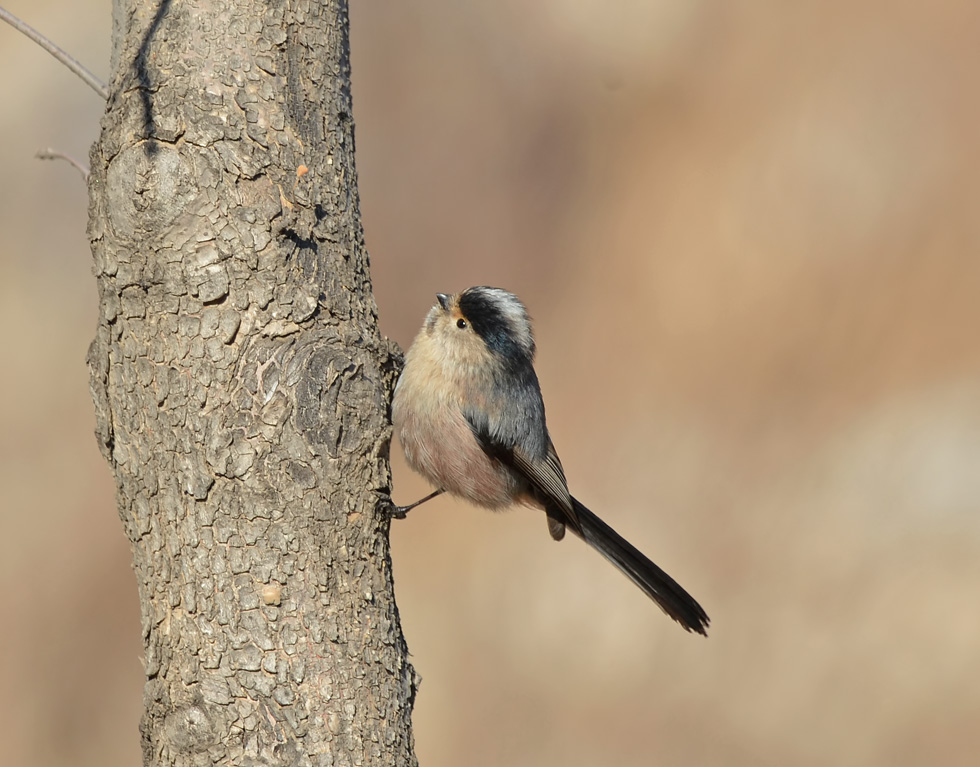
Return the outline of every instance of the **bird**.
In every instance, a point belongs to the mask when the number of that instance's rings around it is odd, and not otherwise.
[[[393,429],[410,467],[436,487],[431,494],[407,506],[391,505],[393,518],[404,518],[410,510],[444,493],[496,511],[519,503],[545,511],[550,537],[559,542],[568,529],[612,563],[685,630],[706,636],[710,620],[700,604],[671,577],[570,494],[563,467],[547,429],[543,398],[533,364],[536,348],[528,310],[516,295],[501,288],[477,285],[452,295],[440,293],[407,353],[392,399],[391,413]]]

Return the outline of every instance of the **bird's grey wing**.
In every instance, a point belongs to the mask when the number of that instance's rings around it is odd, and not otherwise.
[[[533,498],[540,503],[547,513],[550,535],[558,541],[564,536],[566,522],[577,531],[579,527],[573,502],[568,490],[562,466],[547,431],[545,420],[544,406],[537,379],[532,367],[528,366],[511,371],[505,385],[495,389],[482,402],[482,406],[464,408],[464,415],[478,443],[488,456],[510,467],[527,481]]]
[[[549,533],[554,540],[560,540],[564,537],[566,524],[571,525],[576,532],[580,529],[572,497],[569,492],[561,463],[549,437],[547,454],[544,460],[533,460],[520,449],[514,449],[512,457],[513,465],[530,483],[535,490],[538,499],[544,507],[548,518]]]
[[[557,541],[564,536],[566,524],[571,524],[576,531],[579,526],[560,460],[549,437],[547,441],[547,450],[543,457],[535,458],[525,449],[494,433],[487,418],[482,412],[469,411],[464,414],[478,443],[488,456],[511,467],[527,481],[531,488],[534,496],[544,508],[548,517],[549,534]]]
[[[566,516],[574,518],[573,506],[561,463],[549,438],[547,455],[543,460],[535,460],[518,447],[512,451],[512,464],[531,484],[543,500],[559,506]]]

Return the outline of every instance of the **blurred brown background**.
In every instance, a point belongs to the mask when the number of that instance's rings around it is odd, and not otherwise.
[[[745,2],[548,0],[536,3],[371,0],[352,4],[354,91],[362,210],[384,332],[407,346],[436,292],[492,283],[519,292],[536,318],[541,378],[552,432],[576,494],[658,561],[703,603],[713,620],[710,640],[684,634],[606,563],[576,541],[553,544],[538,513],[494,515],[441,499],[393,528],[397,599],[422,685],[415,716],[417,749],[423,767],[470,765],[967,765],[980,750],[980,160],[980,7],[974,2]],[[142,676],[136,592],[108,469],[96,451],[84,356],[94,328],[96,295],[85,234],[86,193],[74,169],[31,157],[48,144],[84,159],[97,130],[101,104],[84,85],[20,35],[0,24],[0,319],[6,340],[0,382],[0,576],[5,596],[0,640],[0,760],[6,765],[136,765]],[[110,0],[6,0],[5,4],[106,77]],[[395,449],[396,499],[406,503],[425,491]]]

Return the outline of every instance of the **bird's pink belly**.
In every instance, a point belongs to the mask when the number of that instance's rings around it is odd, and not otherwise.
[[[512,504],[520,490],[511,469],[486,455],[476,440],[462,416],[448,409],[424,423],[412,415],[406,415],[397,426],[398,437],[410,465],[436,486],[479,505],[491,508],[498,508]]]

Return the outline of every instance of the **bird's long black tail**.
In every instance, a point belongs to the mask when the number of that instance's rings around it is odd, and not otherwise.
[[[665,613],[679,623],[687,630],[696,632],[706,636],[706,629],[710,621],[703,609],[689,594],[666,573],[587,508],[573,498],[574,509],[581,529],[577,529],[574,523],[567,525],[577,534],[634,582],[639,588],[658,604]]]

